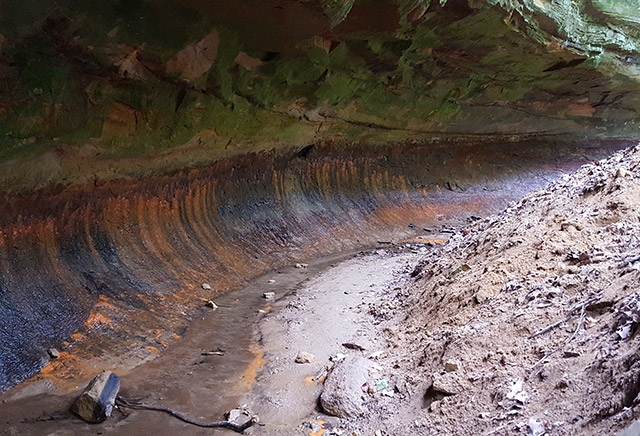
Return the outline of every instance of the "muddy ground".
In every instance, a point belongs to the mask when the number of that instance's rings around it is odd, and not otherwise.
[[[376,336],[372,318],[364,317],[360,308],[375,301],[408,278],[421,253],[442,242],[447,236],[431,235],[428,240],[420,239],[401,244],[380,244],[383,248],[337,254],[305,264],[293,265],[260,277],[238,290],[215,298],[217,310],[206,309],[192,324],[177,344],[155,359],[131,369],[120,367],[114,369],[121,377],[121,395],[128,399],[175,409],[196,420],[203,422],[222,420],[225,412],[244,404],[261,417],[261,423],[247,434],[305,434],[305,422],[318,413],[317,398],[322,389],[322,380],[310,381],[319,370],[331,364],[329,357],[347,351],[341,344],[354,341],[374,345]],[[9,391],[0,401],[0,433],[11,435],[182,434],[234,433],[228,430],[206,429],[191,426],[163,413],[117,409],[111,418],[103,424],[85,424],[67,410],[88,380],[49,377],[35,378]],[[315,357],[311,364],[296,364],[295,359],[299,350],[313,353]],[[264,292],[275,292],[274,300],[264,298]]]
[[[640,149],[635,148],[586,167],[543,190],[532,193],[499,214],[455,229],[440,226],[419,232],[419,238],[402,244],[381,244],[378,249],[334,256],[299,268],[292,267],[261,277],[244,289],[221,297],[215,301],[220,307],[191,326],[180,343],[155,360],[122,375],[122,395],[151,404],[174,408],[200,421],[221,420],[223,412],[243,403],[261,422],[244,433],[255,435],[536,435],[617,435],[638,418],[640,395],[640,335],[636,335],[640,319]],[[22,385],[2,398],[0,430],[3,434],[233,434],[227,430],[200,429],[157,412],[120,410],[103,425],[86,425],[65,411],[82,386],[62,388],[35,382]],[[325,393],[338,373],[354,376],[337,389],[337,401],[351,401],[351,413],[338,418],[323,413]],[[275,292],[274,301],[263,298],[263,292]]]

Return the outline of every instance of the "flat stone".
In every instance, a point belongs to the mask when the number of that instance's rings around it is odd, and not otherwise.
[[[51,348],[47,350],[47,352],[52,359],[56,359],[60,357],[60,355],[59,351],[55,348]]]
[[[360,351],[364,351],[366,348],[363,346],[357,343],[347,342],[348,343],[343,343],[342,346],[348,349],[356,350]]]
[[[459,366],[457,362],[453,361],[448,361],[444,363],[444,368],[446,372],[453,372],[458,370],[459,368]]]
[[[454,395],[458,394],[462,390],[458,382],[457,377],[452,374],[448,373],[442,375],[438,375],[433,378],[432,388],[436,391],[441,392],[447,395]]]
[[[212,288],[208,283],[204,283],[201,285],[202,289],[207,290],[211,290]]]
[[[363,404],[363,395],[362,386],[368,383],[369,379],[369,369],[374,367],[373,361],[357,356],[350,356],[336,363],[333,369],[328,376],[324,384],[324,390],[320,398],[322,407],[326,413],[342,418],[351,418],[363,416],[365,412]]]
[[[114,372],[106,371],[97,376],[90,382],[82,393],[76,400],[71,407],[71,411],[87,422],[92,423],[99,423],[105,421],[111,414],[120,385],[120,379]]]
[[[266,292],[264,293],[263,294],[263,298],[270,300],[274,299],[275,297],[275,292]]]
[[[528,423],[529,433],[530,436],[543,436],[546,434],[546,430],[544,425],[542,421],[538,419],[534,418],[531,418]]]

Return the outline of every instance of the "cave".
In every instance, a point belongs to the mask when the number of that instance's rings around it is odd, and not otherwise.
[[[565,316],[570,339],[557,350],[533,339],[561,333],[562,324],[540,334],[512,320],[526,338],[533,379],[548,380],[576,407],[545,419],[509,380],[500,381],[507,392],[491,395],[473,427],[451,411],[464,407],[459,383],[445,381],[466,369],[461,356],[447,360],[452,346],[468,339],[448,333],[421,349],[393,347],[401,329],[423,319],[403,305],[419,306],[411,283],[429,283],[433,309],[476,332],[475,322],[461,314],[500,298],[469,280],[470,298],[454,302],[447,287],[480,269],[485,278],[501,268],[461,261],[434,272],[426,252],[459,259],[472,242],[449,249],[489,220],[507,221],[515,207],[528,208],[533,195],[581,170],[583,179],[596,176],[610,156],[622,166],[640,139],[640,0],[106,0],[102,2],[2,0],[0,8],[0,338],[0,434],[202,434],[203,430],[159,412],[128,410],[122,401],[104,424],[86,424],[68,410],[89,380],[104,370],[120,375],[122,396],[181,411],[199,421],[218,420],[241,403],[260,410],[260,422],[244,434],[383,434],[474,434],[481,428],[501,434],[618,434],[640,416],[636,398],[640,358],[625,348],[581,368],[592,371],[624,367],[624,378],[603,382],[610,394],[598,407],[579,404],[601,385],[573,382],[552,369],[588,353],[571,349],[599,317],[610,317],[621,348],[634,340],[638,315],[631,297],[584,296],[557,308],[557,300],[600,279],[595,273],[578,283],[564,283],[595,262],[600,245],[592,241],[590,248],[536,250],[536,260],[553,252],[556,278],[542,285],[517,280],[509,266],[497,287],[504,294],[526,293],[518,305],[535,301],[548,323]],[[319,400],[323,381],[355,353],[375,362],[385,345],[390,358],[377,366],[424,368],[400,381],[388,375],[366,382],[357,409],[374,404],[360,416],[326,417],[329,401]],[[593,196],[631,191],[636,167],[629,165],[581,190],[586,205]],[[632,193],[629,200],[599,200],[596,213],[607,213],[606,226],[634,211]],[[540,203],[531,210],[557,220],[560,232],[580,232],[580,224]],[[488,347],[476,360],[508,367],[513,354]],[[294,365],[280,364],[306,342],[320,350]],[[485,245],[507,250],[525,242],[507,233]],[[620,256],[621,277],[636,278],[633,258]],[[465,383],[490,383],[487,374],[468,374]],[[366,329],[379,332],[360,343],[351,336]],[[493,406],[506,416],[488,419]],[[440,393],[425,403],[427,389]],[[560,240],[581,245],[576,235]],[[316,325],[310,330],[297,330],[304,322]],[[359,316],[343,313],[358,306]],[[331,272],[352,261],[341,274]],[[636,250],[630,238],[624,250]]]

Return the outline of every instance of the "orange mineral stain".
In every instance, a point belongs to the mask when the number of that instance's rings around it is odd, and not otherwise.
[[[99,313],[93,313],[84,323],[87,328],[107,327],[111,327],[111,319]]]
[[[263,366],[265,362],[264,358],[264,354],[258,345],[254,345],[251,350],[254,357],[240,377],[240,381],[242,385],[246,390],[250,389],[255,381],[259,369]]]

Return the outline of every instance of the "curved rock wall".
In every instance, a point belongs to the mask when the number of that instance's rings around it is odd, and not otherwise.
[[[265,271],[331,252],[375,244],[378,238],[407,237],[411,223],[421,226],[464,219],[500,208],[508,201],[550,181],[588,156],[596,157],[622,144],[602,144],[585,149],[584,145],[555,143],[533,148],[529,142],[497,145],[437,146],[400,145],[376,149],[307,148],[287,157],[270,153],[246,155],[211,166],[138,181],[116,181],[99,186],[59,188],[18,197],[6,197],[0,241],[0,388],[7,388],[32,374],[47,362],[46,348],[57,345],[63,351],[61,358],[46,365],[42,372],[60,377],[88,370],[88,365],[123,365],[154,355],[176,338],[205,300]],[[209,283],[214,289],[206,292],[200,284]]]
[[[0,251],[0,390],[13,385],[46,364],[45,348],[57,344],[63,348],[62,358],[46,365],[42,373],[71,374],[108,360],[135,361],[154,354],[174,340],[204,298],[212,297],[200,285],[208,281],[218,293],[271,268],[322,254],[375,243],[378,236],[402,236],[411,221],[419,225],[486,212],[554,178],[557,170],[639,135],[638,29],[636,16],[606,0],[557,1],[519,0],[377,1],[201,0],[77,1],[7,0],[0,5]]]

